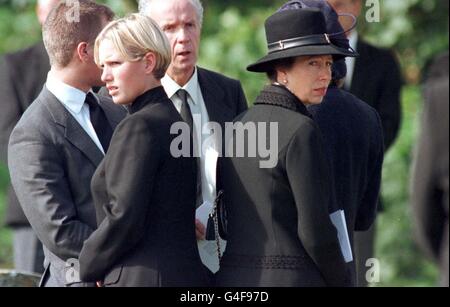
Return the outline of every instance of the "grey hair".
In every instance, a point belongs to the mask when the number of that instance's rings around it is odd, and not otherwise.
[[[203,6],[200,0],[188,0],[194,7],[197,13],[197,15],[200,26],[202,26],[203,22],[203,18],[204,10]],[[138,3],[139,11],[140,13],[146,15],[149,13],[149,9],[152,2],[155,2],[152,0],[139,0],[139,5]]]

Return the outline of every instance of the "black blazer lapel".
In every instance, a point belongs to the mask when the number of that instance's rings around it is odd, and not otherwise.
[[[65,137],[68,141],[85,154],[88,159],[97,167],[103,159],[104,155],[93,141],[76,120],[65,108],[58,99],[45,88],[43,89],[43,99],[47,105],[50,112],[56,123],[64,127],[65,131]]]
[[[209,74],[205,69],[198,68],[198,78],[203,98],[205,102],[206,107],[209,116],[209,120],[215,122],[219,123],[223,128],[226,120],[230,118],[234,118],[234,114],[232,109],[228,105],[225,99],[225,94],[223,88],[220,87]]]

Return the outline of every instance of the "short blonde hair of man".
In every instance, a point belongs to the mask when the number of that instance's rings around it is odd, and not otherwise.
[[[113,21],[106,26],[98,36],[95,42],[95,63],[100,66],[99,55],[99,45],[104,40],[110,40],[120,54],[124,57],[126,61],[135,62],[140,60],[149,52],[156,54],[156,65],[153,73],[155,78],[159,80],[163,78],[171,62],[171,51],[169,42],[166,36],[162,31],[154,20],[149,17],[135,13],[123,18]]]

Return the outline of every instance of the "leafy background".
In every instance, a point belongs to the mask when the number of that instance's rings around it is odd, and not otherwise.
[[[386,156],[383,173],[383,198],[387,209],[378,217],[377,228],[376,257],[381,261],[381,281],[376,286],[435,286],[438,273],[436,267],[423,256],[414,243],[408,193],[410,177],[410,168],[414,146],[419,128],[419,120],[422,103],[421,90],[421,81],[429,61],[437,54],[448,49],[448,0],[378,0],[381,10],[380,23],[366,23],[363,17],[359,19],[360,30],[366,38],[374,44],[395,50],[399,58],[406,83],[402,92],[403,120],[398,139]],[[200,61],[201,65],[241,80],[249,102],[253,101],[258,91],[266,81],[264,77],[246,72],[245,67],[266,52],[263,24],[265,19],[285,1],[271,0],[229,0],[225,1],[211,0],[202,0],[205,7],[205,20],[203,28]],[[35,1],[19,0],[0,0],[0,53],[12,51],[32,44],[40,39],[40,27],[34,15]],[[12,264],[11,235],[9,230],[0,225],[0,268],[10,268]],[[107,0],[98,2],[108,3],[119,15],[135,11],[137,6],[134,0]],[[0,222],[4,214],[5,206],[5,192],[9,179],[6,167],[0,164]]]

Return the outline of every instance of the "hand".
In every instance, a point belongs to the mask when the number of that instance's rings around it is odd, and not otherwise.
[[[196,236],[197,240],[205,240],[206,238],[206,228],[197,218],[195,223],[196,229]]]
[[[96,284],[96,286],[100,288],[104,286],[103,282],[101,281],[97,281]]]

